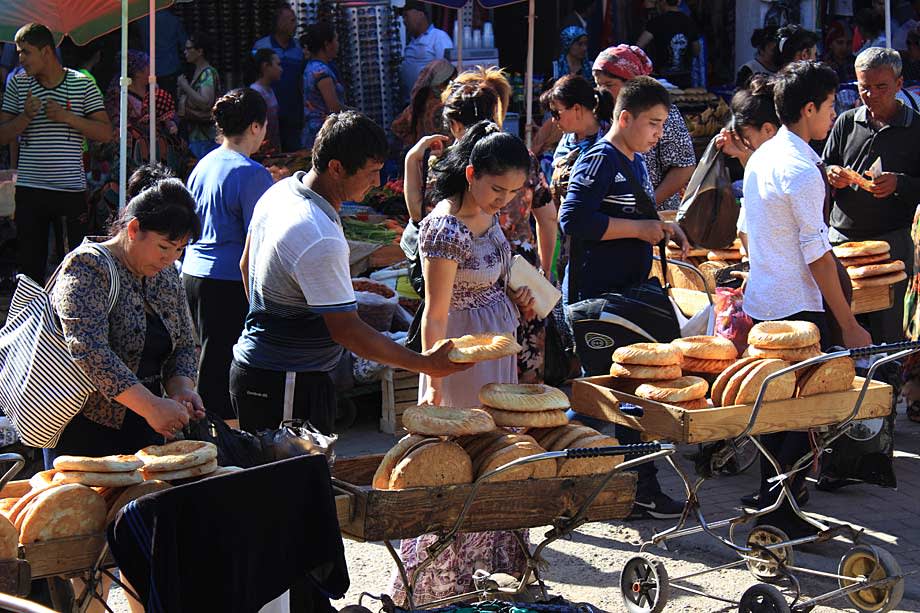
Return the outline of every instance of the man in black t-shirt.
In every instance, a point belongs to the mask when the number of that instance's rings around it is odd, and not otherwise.
[[[693,58],[699,55],[700,51],[699,39],[700,35],[699,29],[692,19],[679,10],[680,0],[658,0],[659,15],[650,20],[637,41],[637,45],[649,51],[657,72],[679,87],[686,88],[691,86],[691,71]]]

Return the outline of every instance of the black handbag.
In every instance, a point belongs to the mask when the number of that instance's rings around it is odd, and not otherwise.
[[[222,466],[235,466],[243,468],[251,468],[265,463],[269,461],[263,453],[259,439],[247,432],[231,428],[224,420],[214,413],[207,412],[206,417],[200,420],[190,422],[183,432],[185,439],[209,442],[215,444],[218,450],[218,463]]]
[[[640,342],[669,342],[680,337],[680,326],[668,293],[669,285],[662,286],[657,278],[651,278],[631,287],[617,288],[596,298],[586,299],[569,306],[578,357],[586,374],[591,375],[608,374],[613,352],[616,348]],[[630,169],[623,167],[624,173],[631,184],[636,198],[638,210],[644,219],[654,220],[659,219],[655,204],[635,178]],[[569,271],[569,296],[577,296],[577,281],[575,273],[578,267],[572,264],[581,256],[581,242],[573,238]],[[657,245],[664,279],[668,279],[668,266],[665,247],[666,240]]]

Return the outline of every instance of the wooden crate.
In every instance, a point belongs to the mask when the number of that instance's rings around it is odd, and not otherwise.
[[[446,531],[453,527],[473,485],[461,485],[399,490],[374,490],[369,486],[383,455],[370,455],[337,460],[333,469],[334,485],[337,497],[346,493],[353,496],[354,511],[351,522],[339,522],[344,536],[359,541],[393,540]],[[607,475],[586,476],[484,483],[480,488],[461,528],[462,532],[532,528],[552,524],[558,517],[574,515]],[[589,509],[587,517],[590,522],[623,519],[630,513],[635,495],[635,473],[626,472],[614,475]]]
[[[572,390],[572,406],[577,412],[603,420],[624,425],[644,433],[646,438],[667,440],[684,443],[697,443],[720,440],[739,436],[750,420],[752,405],[741,405],[695,410],[687,410],[637,397],[632,394],[638,384],[607,376],[600,376],[574,380]],[[793,430],[801,430],[840,423],[850,414],[858,397],[864,378],[856,377],[852,390],[781,401],[763,403],[752,434],[761,434]],[[893,393],[891,386],[872,380],[857,415],[858,419],[876,418],[891,414]],[[620,401],[643,407],[644,413],[641,418],[631,417],[619,411]]]
[[[418,405],[419,374],[399,369],[387,369],[381,380],[382,413],[380,423],[380,430],[385,433],[399,435],[403,432],[401,417],[406,408]]]
[[[851,305],[854,314],[862,314],[886,310],[892,307],[894,303],[894,290],[893,286],[880,286],[855,289],[853,290]]]

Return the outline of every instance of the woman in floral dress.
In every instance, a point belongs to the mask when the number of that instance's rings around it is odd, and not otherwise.
[[[528,289],[512,293],[506,285],[512,250],[499,225],[497,214],[526,182],[531,159],[521,139],[502,132],[495,124],[485,121],[474,125],[434,166],[435,180],[434,193],[440,202],[421,224],[419,241],[425,279],[426,301],[422,324],[423,349],[428,349],[442,339],[483,332],[515,333],[520,319],[528,319],[533,299]],[[416,605],[472,590],[472,573],[478,569],[520,576],[527,565],[519,541],[527,536],[504,531],[460,534],[449,547],[419,575],[413,595]],[[479,363],[469,370],[437,380],[422,375],[419,393],[420,403],[454,407],[479,406],[478,391],[487,383],[517,383],[517,363],[513,355],[502,359]],[[402,541],[400,555],[410,576],[427,555],[426,550],[438,537],[430,534]],[[395,579],[393,593],[396,603],[405,603],[407,594],[401,580]]]

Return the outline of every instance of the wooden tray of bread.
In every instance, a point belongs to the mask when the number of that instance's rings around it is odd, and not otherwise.
[[[876,312],[886,310],[892,307],[894,303],[894,287],[889,285],[888,285],[861,288],[854,288],[852,293],[851,308],[854,314],[862,314]]]
[[[471,484],[389,490],[372,489],[371,483],[384,455],[370,455],[337,459],[333,469],[333,481],[337,503],[341,496],[351,497],[350,519],[339,518],[343,535],[354,540],[363,541],[393,540],[446,531],[452,528],[473,488]],[[558,517],[573,515],[607,475],[582,476],[512,481],[485,482],[481,486],[461,528],[463,532],[530,528],[549,525]],[[614,474],[588,510],[588,521],[623,519],[631,512],[635,494],[635,475],[631,473]]]
[[[748,404],[693,410],[684,409],[634,396],[638,382],[607,376],[598,376],[574,380],[572,388],[572,406],[577,412],[596,418],[630,427],[644,433],[646,438],[672,441],[682,443],[699,443],[730,438],[740,435],[749,422],[752,406]],[[849,415],[855,405],[864,379],[856,376],[850,391],[818,394],[812,396],[764,403],[752,433],[759,434],[806,429],[839,423]],[[871,380],[856,419],[876,418],[888,415],[892,408],[893,391],[890,385]],[[645,413],[639,418],[625,415],[618,409],[621,402],[641,406]]]

